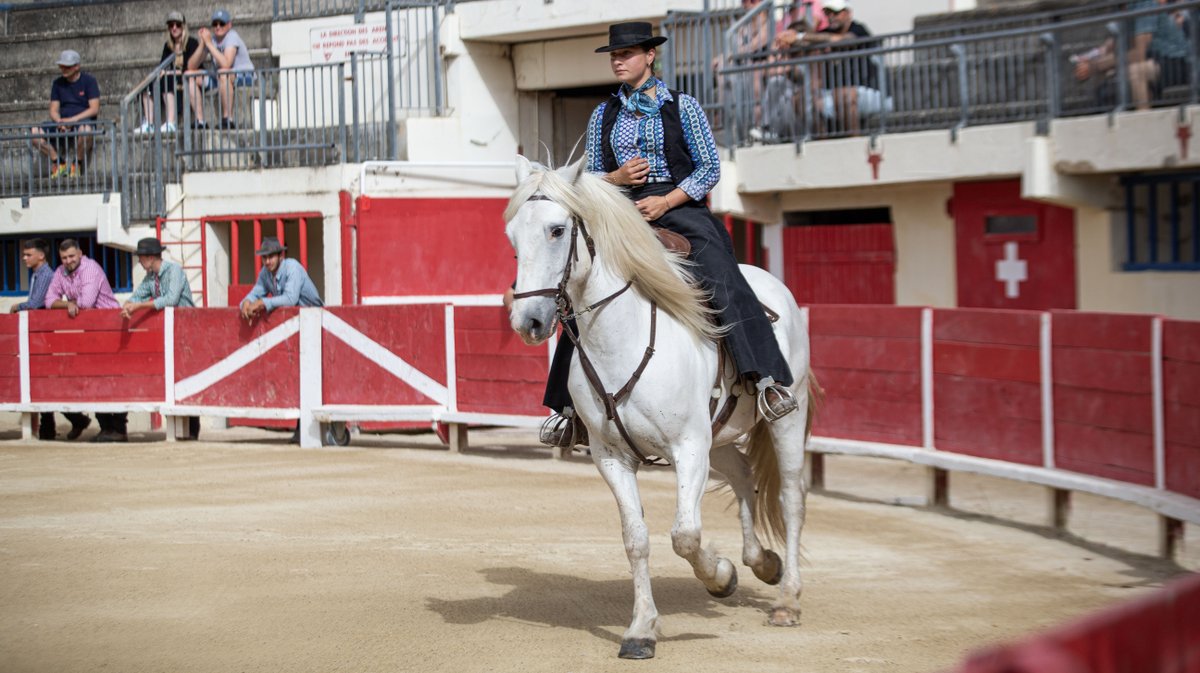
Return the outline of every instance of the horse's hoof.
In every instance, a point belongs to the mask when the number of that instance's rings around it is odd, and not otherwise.
[[[731,575],[729,581],[723,590],[716,591],[708,590],[708,591],[713,597],[720,598],[726,598],[730,596],[737,590],[738,583],[736,567],[731,565]]]
[[[654,657],[656,641],[648,639],[631,639],[622,641],[619,653],[619,658],[628,659],[649,659]]]
[[[764,551],[764,560],[760,567],[762,572],[757,568],[752,568],[759,579],[769,585],[778,585],[781,580],[783,573],[783,564],[781,558],[773,551],[768,549]]]
[[[799,615],[797,611],[782,607],[777,607],[772,610],[769,615],[768,623],[773,626],[788,627],[799,625]]]

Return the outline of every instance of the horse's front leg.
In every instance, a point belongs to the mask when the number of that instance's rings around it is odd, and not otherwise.
[[[634,605],[632,622],[622,637],[619,658],[645,659],[654,657],[658,630],[658,613],[652,595],[648,562],[649,556],[649,537],[644,518],[636,476],[637,463],[629,456],[595,444],[591,450],[594,463],[614,494],[619,509],[624,543],[634,582]]]
[[[695,575],[704,585],[710,594],[719,598],[729,597],[737,588],[736,568],[728,559],[718,556],[710,549],[703,549],[701,535],[701,504],[709,474],[709,446],[703,446],[692,450],[684,448],[675,452],[675,465],[677,481],[677,502],[676,517],[672,532],[673,550],[691,564]]]

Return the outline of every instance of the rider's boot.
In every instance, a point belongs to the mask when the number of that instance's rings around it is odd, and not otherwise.
[[[760,414],[769,422],[773,422],[797,409],[798,403],[792,391],[788,388],[776,383],[772,377],[764,377],[757,382],[757,406]]]
[[[569,449],[577,445],[588,446],[589,439],[586,427],[575,413],[572,407],[568,406],[563,409],[562,413],[556,413],[551,416],[542,424],[539,434],[539,440],[546,445]]]

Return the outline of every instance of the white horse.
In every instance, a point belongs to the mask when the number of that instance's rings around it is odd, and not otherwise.
[[[635,602],[632,621],[622,638],[619,657],[652,658],[660,622],[651,591],[648,563],[649,541],[635,476],[645,456],[661,457],[674,465],[678,482],[676,518],[671,533],[674,552],[686,559],[710,594],[727,598],[738,586],[735,564],[702,546],[700,505],[711,467],[722,475],[737,498],[743,534],[743,561],[763,582],[780,585],[768,621],[781,626],[798,624],[801,581],[798,564],[806,494],[803,472],[806,440],[812,405],[805,319],[787,288],[761,268],[740,267],[761,301],[779,316],[774,332],[793,371],[799,410],[769,424],[758,415],[751,390],[715,435],[710,401],[719,396],[722,409],[729,396],[745,392],[719,358],[715,339],[719,334],[703,304],[704,294],[690,283],[686,260],[665,250],[627,196],[618,188],[582,170],[583,161],[555,172],[518,157],[518,186],[505,211],[506,232],[518,259],[516,294],[510,324],[529,345],[544,342],[554,331],[562,307],[574,307],[579,346],[571,365],[569,387],[576,412],[589,430],[592,459],[617,499],[626,549],[634,578]],[[761,543],[756,530],[784,544],[784,559]]]

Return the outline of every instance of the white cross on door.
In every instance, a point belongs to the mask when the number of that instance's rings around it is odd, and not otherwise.
[[[1010,241],[1004,243],[1004,258],[996,262],[996,280],[1000,281],[1005,283],[1005,297],[1011,299],[1020,297],[1019,283],[1028,280],[1027,262],[1018,258],[1018,242]]]

